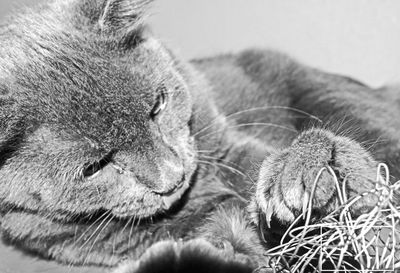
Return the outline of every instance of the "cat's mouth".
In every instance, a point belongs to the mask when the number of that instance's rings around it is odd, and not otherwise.
[[[190,179],[187,179],[185,174],[180,182],[176,184],[176,186],[164,192],[158,192],[152,191],[148,189],[142,188],[146,190],[145,191],[140,199],[134,198],[127,202],[126,201],[115,205],[111,210],[114,215],[119,218],[125,218],[134,216],[140,218],[146,218],[151,217],[160,213],[164,213],[168,211],[174,207],[179,202],[190,187]]]
[[[182,181],[172,190],[166,193],[160,194],[160,195],[162,199],[162,207],[165,211],[166,210],[170,209],[178,200],[180,200],[183,195],[189,187],[189,183],[186,180],[184,176],[182,180]]]

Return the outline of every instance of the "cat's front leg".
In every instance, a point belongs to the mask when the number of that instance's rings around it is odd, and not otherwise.
[[[256,191],[251,207],[254,222],[258,223],[260,234],[269,248],[274,246],[275,250],[269,252],[270,257],[274,256],[286,269],[295,266],[307,267],[310,263],[312,268],[332,269],[337,267],[344,270],[364,268],[381,270],[385,265],[380,265],[379,261],[391,259],[391,267],[400,260],[400,252],[397,247],[393,248],[400,235],[396,227],[398,223],[398,213],[390,205],[399,206],[395,190],[399,187],[390,184],[382,167],[360,144],[349,138],[336,135],[329,131],[320,129],[312,129],[302,133],[289,147],[267,157],[261,168]],[[284,262],[273,252],[288,257]],[[362,259],[361,254],[371,260]],[[309,261],[303,263],[305,255]],[[370,261],[378,261],[375,265]]]
[[[337,208],[343,200],[341,195],[345,194],[347,200],[374,189],[376,185],[378,163],[372,157],[359,143],[346,137],[338,136],[329,131],[318,129],[313,129],[304,132],[293,142],[291,146],[267,157],[261,168],[256,192],[252,204],[253,215],[261,225],[265,225],[264,234],[269,242],[279,242],[280,237],[293,222],[300,216],[311,213],[313,222],[317,221]],[[375,194],[367,194],[351,206],[350,210],[357,215],[368,212],[376,205],[378,198]]]
[[[155,244],[144,253],[138,261],[129,261],[121,265],[113,273],[160,273],[164,272],[179,273],[200,272],[198,273],[214,272],[219,273],[226,272],[251,273],[254,269],[249,262],[235,256],[233,252],[229,250],[222,250],[215,247],[209,242],[203,239],[196,239],[185,242],[181,241],[162,241]]]
[[[219,209],[210,216],[203,227],[201,227],[195,235],[196,239],[186,241],[180,240],[163,241],[156,243],[152,246],[136,261],[128,261],[122,264],[116,269],[114,273],[155,273],[160,272],[183,273],[196,272],[200,273],[213,272],[218,273],[227,272],[238,272],[242,273],[253,272],[270,272],[267,266],[268,262],[263,255],[264,251],[255,228],[250,222],[247,217],[247,213],[242,207],[231,204],[225,204],[226,206]]]

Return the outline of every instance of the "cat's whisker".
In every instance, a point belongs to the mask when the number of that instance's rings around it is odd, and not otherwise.
[[[379,139],[382,138],[382,134],[375,139],[377,140],[369,140],[361,141],[360,143],[366,151],[371,152],[376,146],[376,145],[384,143],[388,143],[390,141],[385,139],[381,140]]]
[[[222,167],[226,168],[232,172],[244,176],[242,177],[246,177],[246,174],[245,174],[239,170],[238,170],[235,168],[222,163],[214,162],[205,161],[201,160],[197,160],[197,162],[210,165],[218,168],[219,166]]]
[[[127,221],[126,223],[120,232],[121,235],[123,235],[123,233],[125,230],[129,225],[130,221],[134,220],[133,219],[131,216]]]
[[[132,216],[134,217],[130,217],[133,219],[132,222],[130,229],[130,231],[128,237],[128,249],[130,248],[131,242],[131,238],[133,231],[134,226],[135,228],[136,215]]]
[[[111,218],[115,217],[114,216],[113,217],[111,213],[109,213],[101,222],[98,226],[92,233],[87,240],[86,238],[84,242],[82,245],[81,245],[79,249],[82,250],[93,237],[97,232],[106,220],[111,216],[112,216]]]
[[[361,134],[361,129],[358,125],[357,127],[358,122],[353,118],[348,118],[347,114],[342,118],[340,123],[335,122],[337,121],[327,122],[325,127],[323,128],[333,131],[336,135],[344,137],[349,137],[353,136],[352,139],[356,136]],[[352,126],[347,126],[350,124]],[[333,123],[333,125],[330,124]],[[356,138],[359,139],[361,138]]]
[[[84,260],[82,265],[84,266],[88,260],[90,256],[90,254],[97,240],[102,232],[111,222],[115,217],[114,215],[110,214],[109,213],[109,217],[111,215],[110,219],[108,221],[100,230],[97,235],[94,239],[93,242],[90,247],[86,255],[86,256],[85,260]]]
[[[351,121],[351,119],[346,118],[348,117],[346,113],[342,118],[341,117],[340,123],[335,122],[334,125],[335,126],[337,127],[334,132],[337,135],[339,135],[343,127]],[[326,127],[329,126],[330,125],[329,121],[327,124],[326,122]],[[324,128],[326,129],[328,128]]]
[[[215,150],[195,150],[196,153],[211,153],[215,152]]]
[[[12,212],[17,206],[18,205],[13,204],[15,205],[11,205],[9,209],[4,215],[5,216],[6,216]]]
[[[214,167],[218,169],[221,169],[218,167],[225,167],[227,166],[223,166],[220,164],[216,164],[215,162],[211,162],[207,161],[197,160],[198,163],[201,164],[209,165]],[[227,180],[224,181],[230,186],[233,186],[231,182]]]
[[[75,226],[74,235],[74,246],[76,244],[78,229],[78,225]]]
[[[306,116],[321,123],[322,123],[322,120],[315,116],[307,112],[296,108],[285,106],[266,106],[262,107],[257,107],[251,108],[233,113],[226,116],[228,118],[236,116],[240,114],[246,113],[254,111],[265,110],[272,110],[276,109],[281,110],[288,110],[305,115]]]
[[[254,187],[256,183],[249,174],[244,172],[240,170],[240,166],[230,161],[224,160],[220,158],[207,155],[200,155],[199,159],[201,160],[202,158],[205,159],[206,162],[212,163],[216,163],[220,165],[222,167],[228,168],[231,171],[244,177],[248,178],[253,185],[251,186]],[[207,161],[207,159],[214,160],[219,161],[217,162],[213,162]],[[227,164],[231,164],[232,166],[227,165]],[[206,164],[208,163],[203,162]],[[223,162],[225,163],[220,163]]]
[[[194,133],[193,136],[197,136],[198,135],[204,131],[215,125],[218,120],[222,117],[227,119],[243,114],[250,112],[265,110],[289,110],[295,112],[300,113],[310,118],[319,122],[320,123],[322,123],[322,120],[315,116],[302,110],[291,107],[285,106],[266,106],[262,107],[256,107],[243,110],[236,112],[230,114],[225,116],[221,113],[206,126],[201,129],[197,132]]]
[[[140,222],[142,218],[140,217],[138,217],[138,219],[136,227],[138,227],[140,224]]]
[[[103,220],[96,229],[91,235],[88,239],[86,239],[82,245],[83,246],[80,246],[79,250],[82,250],[83,248],[90,240],[94,235],[99,228],[100,228],[104,221],[106,221],[109,216],[111,215],[110,211],[106,211],[106,212],[102,214],[99,218],[97,218],[95,222],[94,222],[87,228],[86,229],[74,243],[73,246],[76,246],[78,243],[91,228],[102,218],[105,217]],[[71,270],[73,265],[74,265],[72,260],[68,265],[69,269],[70,270]]]
[[[227,129],[231,129],[244,127],[251,126],[260,126],[273,127],[286,130],[292,132],[296,134],[298,133],[298,131],[292,128],[285,126],[273,123],[255,122],[253,123],[247,123],[239,124],[228,126],[219,130],[214,131],[204,135],[200,136],[199,139],[215,134],[225,131]]]
[[[74,241],[74,245],[78,244],[79,242],[92,227],[99,221],[108,214],[111,212],[107,211],[105,212],[99,217],[88,227],[86,229],[79,237],[78,239]]]
[[[118,237],[119,236],[114,236],[112,245],[112,249],[111,260],[114,258],[116,250],[115,251],[116,240]],[[118,219],[117,225],[119,224],[120,220]]]
[[[228,164],[230,164],[236,167],[240,168],[240,166],[230,161],[225,160],[217,157],[206,155],[200,155],[199,159],[208,159],[215,160],[219,162],[224,162]]]

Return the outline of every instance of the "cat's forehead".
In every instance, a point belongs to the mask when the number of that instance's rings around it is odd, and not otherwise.
[[[120,104],[129,103],[136,103],[138,108],[140,108],[140,101],[145,102],[152,92],[157,83],[147,74],[141,72],[140,63],[129,68],[122,64],[99,55],[97,52],[89,52],[82,48],[83,52],[76,50],[73,54],[69,53],[65,54],[63,50],[47,51],[45,56],[39,56],[35,59],[31,59],[23,68],[14,71],[13,77],[15,81],[15,85],[22,89],[15,91],[23,96],[23,94],[39,101],[45,108],[49,98],[54,103],[67,103],[71,104],[76,103],[83,104],[97,101],[97,106],[116,103]]]
[[[30,44],[25,54],[29,54],[30,58],[21,66],[16,65],[12,72],[13,83],[11,85],[11,91],[32,123],[45,124],[57,129],[67,130],[105,144],[119,141],[115,136],[143,143],[151,138],[148,128],[149,113],[152,107],[163,78],[162,73],[156,63],[151,61],[151,47],[139,48],[127,57],[119,59],[110,53],[97,48],[92,45],[70,41],[65,47],[61,45],[53,46],[37,44]]]

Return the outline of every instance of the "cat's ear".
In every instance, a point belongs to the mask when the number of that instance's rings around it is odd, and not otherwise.
[[[101,13],[98,20],[98,24],[100,28],[101,32],[107,35],[111,35],[116,38],[125,39],[136,35],[141,29],[143,27],[145,18],[147,13],[146,13],[152,0],[105,0],[102,6]]]

